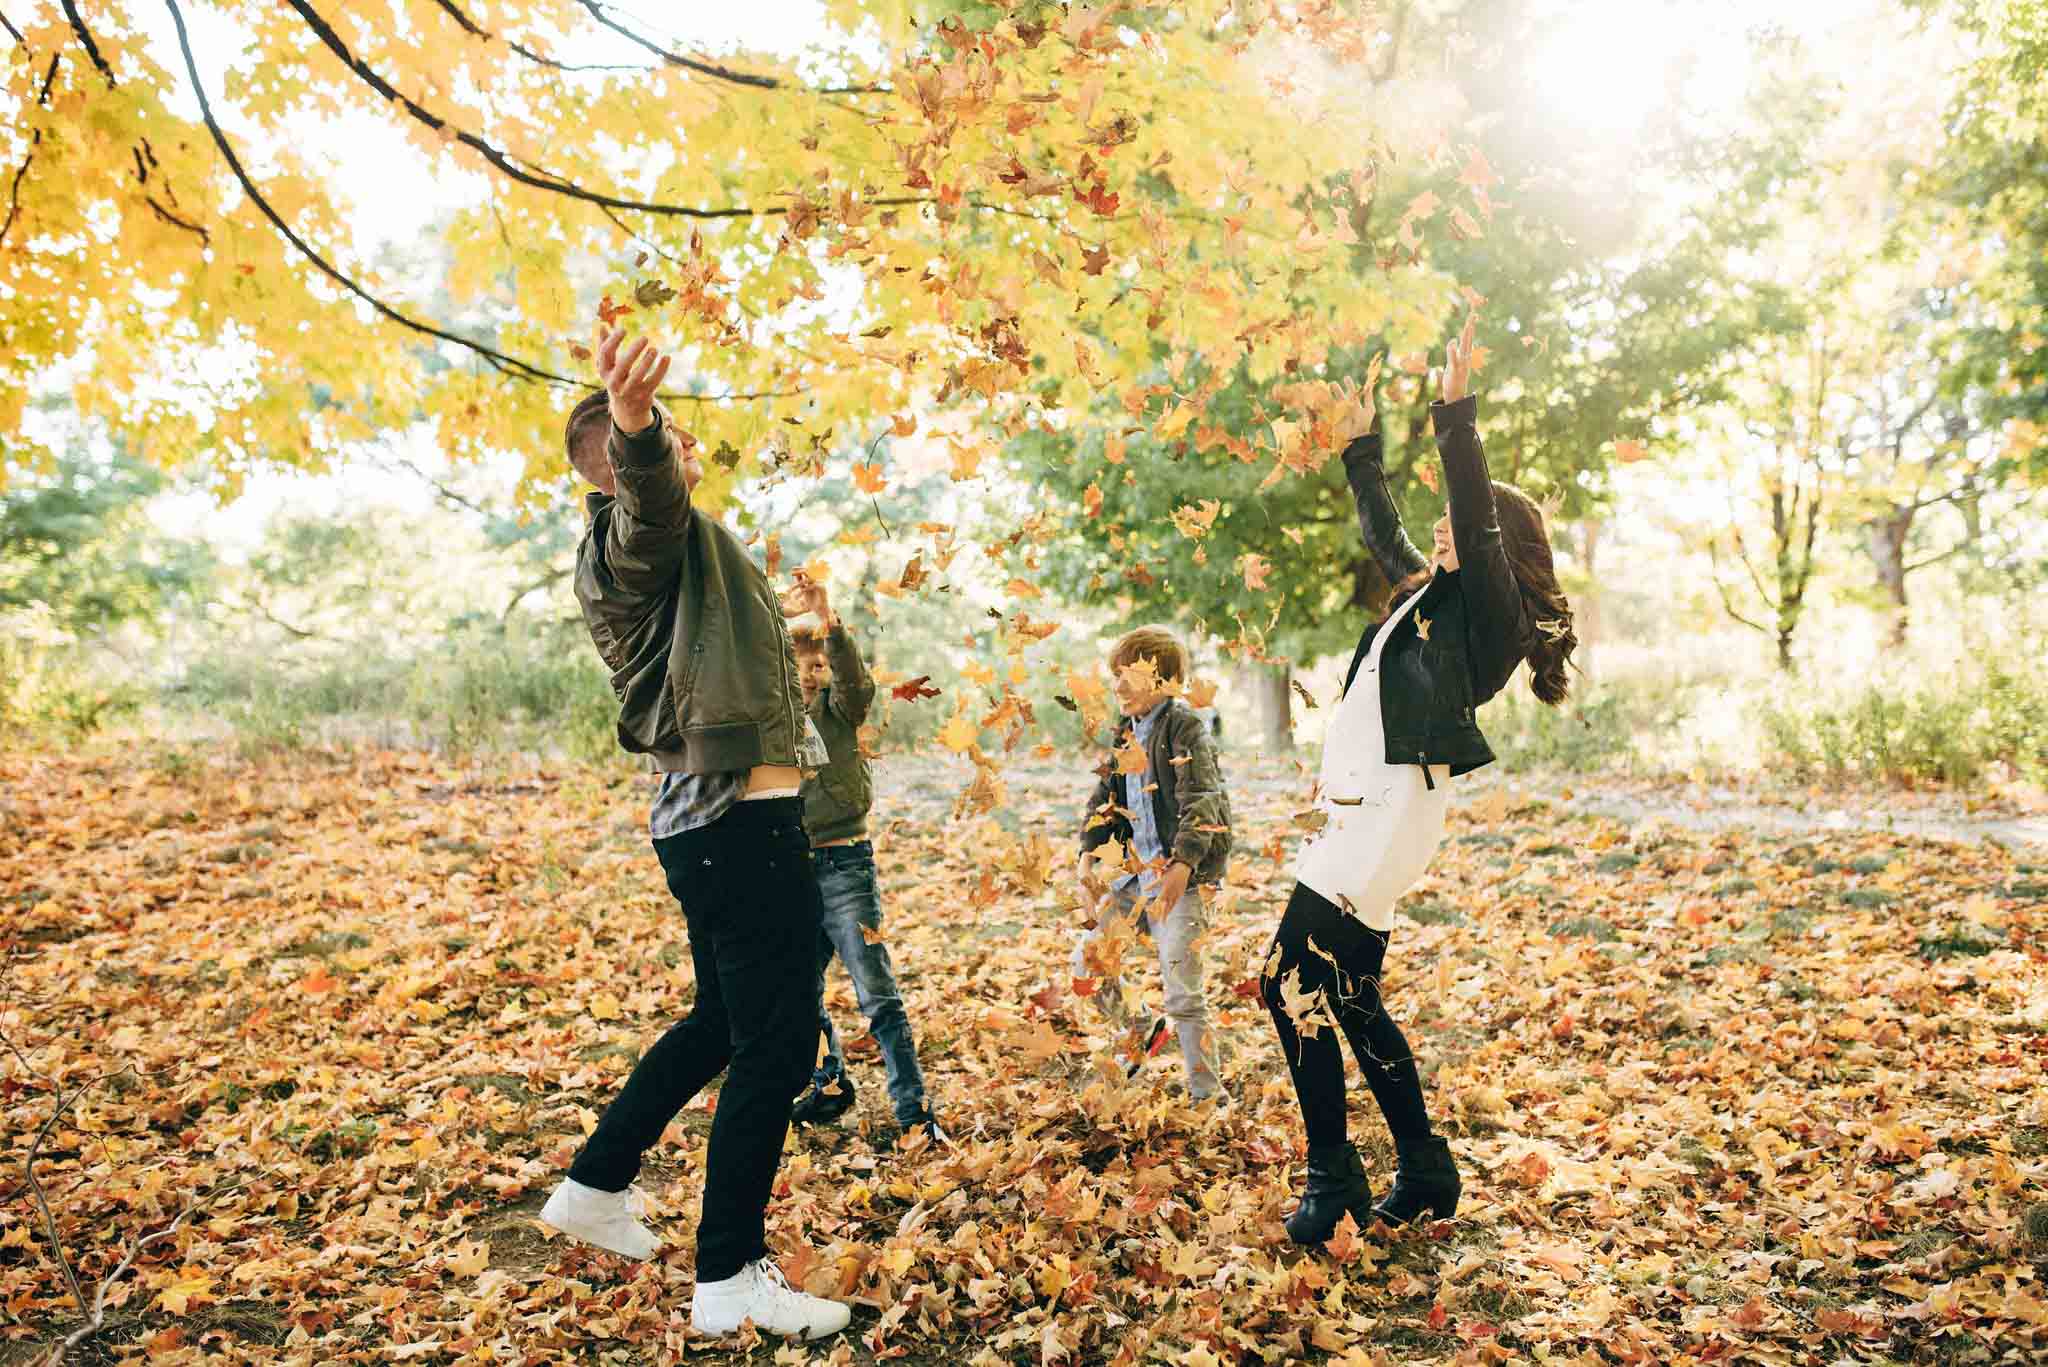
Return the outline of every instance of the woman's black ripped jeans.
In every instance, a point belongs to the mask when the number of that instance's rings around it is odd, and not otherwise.
[[[1400,1151],[1409,1151],[1431,1135],[1419,1075],[1408,1041],[1383,1008],[1379,982],[1389,934],[1372,929],[1298,882],[1287,906],[1260,979],[1261,994],[1274,1020],[1303,1112],[1307,1140],[1311,1149],[1341,1144],[1347,1140],[1344,1068],[1337,1032],[1345,1035]]]

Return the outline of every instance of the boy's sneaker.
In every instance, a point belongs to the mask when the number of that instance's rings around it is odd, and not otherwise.
[[[632,1187],[620,1192],[607,1192],[564,1178],[542,1209],[538,1218],[564,1234],[628,1258],[647,1261],[660,1251],[661,1240],[641,1222],[645,1212],[640,1193]]]
[[[735,1277],[718,1282],[697,1282],[692,1304],[692,1327],[699,1333],[722,1336],[736,1331],[743,1321],[751,1321],[759,1330],[814,1339],[842,1331],[851,1319],[848,1305],[805,1294],[791,1287],[773,1261],[765,1257],[743,1267]]]
[[[1162,1049],[1170,1034],[1170,1024],[1166,1016],[1157,1016],[1144,1036],[1133,1038],[1135,1049],[1125,1068],[1126,1079],[1135,1077],[1146,1061]]]
[[[892,1145],[899,1142],[906,1136],[920,1130],[933,1142],[939,1144],[950,1144],[950,1138],[937,1121],[931,1108],[927,1102],[918,1115],[907,1121],[893,1121],[883,1133]]]
[[[830,1122],[845,1114],[855,1103],[855,1088],[850,1075],[843,1073],[833,1080],[815,1076],[809,1088],[798,1098],[791,1111],[791,1123],[802,1125]]]

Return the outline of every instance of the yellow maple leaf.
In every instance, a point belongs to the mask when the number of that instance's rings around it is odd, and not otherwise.
[[[951,462],[950,477],[952,481],[958,482],[978,477],[978,471],[985,454],[981,448],[955,442],[950,446]]]
[[[1204,499],[1198,504],[1188,504],[1174,510],[1171,515],[1174,524],[1182,534],[1190,539],[1200,540],[1211,529],[1220,511],[1220,501],[1212,499]]]
[[[974,747],[978,739],[979,730],[964,713],[956,713],[937,734],[940,743],[957,753],[963,753]]]
[[[180,1271],[172,1281],[159,1290],[158,1299],[163,1308],[170,1313],[181,1315],[185,1313],[193,1300],[212,1300],[211,1278],[195,1267],[189,1265]]]
[[[619,1020],[622,1016],[621,1004],[615,995],[608,993],[600,993],[591,999],[589,1006],[589,1013],[594,1019],[602,1021]]]

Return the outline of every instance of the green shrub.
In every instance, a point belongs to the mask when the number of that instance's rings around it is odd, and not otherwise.
[[[457,751],[530,749],[595,759],[617,754],[614,732],[617,707],[601,662],[580,635],[565,629],[472,623],[456,625],[430,645],[412,653],[388,653],[362,642],[316,656],[282,659],[273,654],[220,654],[194,662],[165,699],[225,723],[244,752],[287,750],[362,734],[384,736],[397,728],[403,741]]]
[[[1803,777],[1864,777],[1899,782],[1963,783],[1978,779],[1994,764],[2007,764],[2035,780],[2048,774],[2048,680],[1994,666],[1977,676],[1901,691],[1873,684],[1840,705],[1766,709],[1762,717],[1768,751]]]
[[[1583,772],[1625,763],[1634,757],[1637,737],[1665,734],[1685,715],[1685,690],[1681,685],[1641,681],[1595,685],[1575,679],[1573,693],[1561,707],[1543,705],[1528,692],[1519,675],[1481,714],[1481,726],[1498,756],[1512,767],[1545,766]]]
[[[13,638],[0,629],[0,739],[17,737],[40,743],[79,743],[140,709],[147,695],[127,682],[111,681],[89,664],[84,651],[75,646],[43,643],[26,634]]]

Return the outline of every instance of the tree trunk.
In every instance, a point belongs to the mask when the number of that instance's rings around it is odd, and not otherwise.
[[[1883,515],[1865,523],[1866,547],[1874,562],[1877,579],[1892,603],[1892,619],[1889,641],[1896,648],[1906,644],[1909,623],[1905,552],[1916,509],[1908,506],[1890,509]]]
[[[1253,703],[1261,748],[1268,753],[1292,752],[1293,744],[1291,725],[1291,672],[1287,666],[1246,664],[1240,672]]]
[[[1603,634],[1603,625],[1596,556],[1603,523],[1595,518],[1582,522],[1583,556],[1587,585],[1583,600],[1575,611],[1578,645],[1574,653],[1574,661],[1589,682],[1594,678],[1594,651]]]

